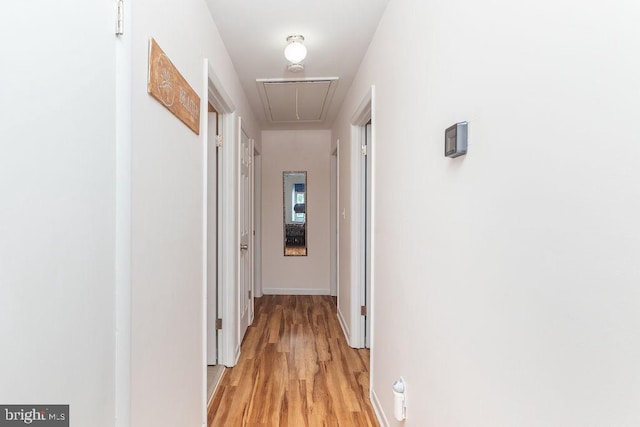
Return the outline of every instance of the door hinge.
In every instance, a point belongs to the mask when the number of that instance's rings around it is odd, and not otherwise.
[[[363,156],[367,156],[368,152],[367,147],[367,145],[362,145],[361,147],[361,151]]]
[[[362,316],[366,316],[367,314],[367,307],[366,305],[362,305],[361,308],[361,314]]]
[[[251,299],[252,297],[252,292],[250,289],[248,292],[248,298]]]
[[[222,328],[222,320],[221,318],[217,318],[215,322],[215,326],[216,330],[221,330]]]
[[[115,35],[120,36],[124,34],[124,0],[118,0],[117,3],[117,9],[116,26]]]
[[[220,148],[221,147],[223,146],[223,139],[222,135],[217,135],[216,138],[216,147]]]

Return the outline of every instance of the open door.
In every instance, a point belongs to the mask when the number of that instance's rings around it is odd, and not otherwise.
[[[253,143],[244,130],[240,127],[241,150],[240,155],[240,235],[240,271],[239,296],[240,320],[239,325],[240,329],[239,334],[240,343],[248,327],[252,321],[253,313],[253,261],[252,256],[253,250],[252,245],[253,241],[252,237],[253,225],[253,197],[252,193],[253,185],[252,166],[253,150],[254,152]]]

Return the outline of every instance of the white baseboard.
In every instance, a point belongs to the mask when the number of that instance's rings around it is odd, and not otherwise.
[[[207,402],[207,413],[212,400],[220,384],[226,368],[224,365],[220,365],[221,367],[220,371],[218,372],[217,373],[215,379],[214,377],[213,391]]]
[[[338,320],[344,335],[346,339],[347,343],[350,343],[350,333],[343,316],[338,306],[337,313]]]
[[[386,417],[379,400],[374,390],[372,388],[370,392],[370,397],[371,403],[378,421],[382,427],[389,427],[389,423]]]
[[[292,288],[263,288],[263,294],[266,295],[330,295],[330,289],[314,289]]]
[[[236,366],[239,361],[241,351],[241,347],[239,346],[237,346],[234,353],[232,364],[224,364],[227,368],[231,368]]]

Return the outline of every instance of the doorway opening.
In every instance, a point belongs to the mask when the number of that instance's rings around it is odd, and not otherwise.
[[[210,62],[206,58],[203,62],[203,92],[208,95],[201,100],[201,110],[208,113],[202,115],[201,126],[203,138],[202,152],[203,166],[203,193],[202,197],[203,219],[202,234],[203,238],[202,311],[202,407],[203,425],[206,425],[208,403],[218,385],[225,367],[234,365],[233,350],[233,330],[237,323],[234,319],[233,298],[233,289],[226,289],[235,283],[234,258],[228,249],[234,246],[235,238],[233,231],[235,208],[233,201],[235,197],[233,175],[234,144],[230,143],[228,149],[224,149],[224,141],[233,141],[235,136],[234,124],[237,119],[233,103],[217,77]]]
[[[220,193],[218,185],[220,181],[220,159],[218,155],[218,144],[222,128],[220,120],[220,115],[211,102],[208,102],[207,120],[208,124],[207,135],[207,154],[205,158],[206,170],[206,231],[206,238],[207,304],[206,338],[207,356],[207,403],[209,403],[220,380],[224,371],[224,366],[220,364],[218,350],[219,346],[218,327],[218,307],[219,283],[217,271],[219,270],[218,259],[218,249],[219,245],[218,232],[219,195]]]
[[[375,243],[372,228],[374,221],[374,187],[375,183],[374,156],[375,129],[374,90],[373,85],[361,102],[354,114],[351,121],[351,178],[352,186],[351,219],[351,277],[353,285],[351,289],[351,317],[352,331],[350,339],[350,346],[357,348],[371,348],[373,343],[374,313],[374,287],[372,271]]]

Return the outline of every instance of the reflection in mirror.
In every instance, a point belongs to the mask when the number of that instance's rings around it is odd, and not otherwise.
[[[284,256],[307,256],[306,233],[306,226],[307,220],[306,207],[307,193],[306,171],[298,172],[283,172],[283,200],[284,214],[283,218],[284,238]]]

